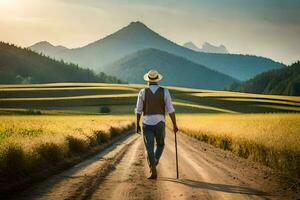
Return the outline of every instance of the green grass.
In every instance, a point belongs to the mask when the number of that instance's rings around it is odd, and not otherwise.
[[[250,93],[248,98],[246,93],[241,101],[240,93],[236,94],[236,97],[232,92],[229,97],[226,91],[223,95],[221,92],[209,92],[207,93],[181,93],[173,95],[173,99],[177,101],[178,100],[193,104],[210,107],[213,107],[217,109],[221,109],[233,112],[242,113],[259,113],[282,112],[289,112],[293,111],[295,112],[299,112],[300,104],[300,100],[295,97],[291,97],[290,99],[286,98],[282,98],[273,99],[276,97],[270,97],[267,95],[261,95],[255,99]],[[265,96],[264,98],[261,96]],[[279,107],[275,106],[281,106]]]
[[[64,87],[57,88],[49,87],[47,88],[7,88],[1,89],[0,87],[0,98],[31,98],[62,97],[81,96],[98,95],[121,94],[134,93],[136,93],[136,89],[120,87]]]
[[[58,88],[77,87],[116,87],[135,88],[141,88],[142,86],[143,85],[135,84],[119,84],[101,83],[71,83],[67,82],[69,83],[57,83],[39,84],[0,84],[0,88],[46,88],[50,87],[54,88]]]

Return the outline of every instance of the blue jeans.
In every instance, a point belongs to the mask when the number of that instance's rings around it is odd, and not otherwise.
[[[162,121],[155,125],[151,125],[143,124],[143,133],[144,143],[146,148],[147,156],[148,163],[150,168],[153,166],[157,165],[156,164],[155,160],[159,160],[162,154],[164,148],[165,128],[165,123]],[[154,143],[156,140],[156,148],[154,152]]]

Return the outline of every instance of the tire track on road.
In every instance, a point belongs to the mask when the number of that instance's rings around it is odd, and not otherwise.
[[[122,139],[93,157],[76,165],[70,169],[65,171],[46,180],[13,197],[10,199],[41,199],[45,200],[60,199],[84,199],[88,198],[90,193],[92,193],[93,187],[97,186],[101,181],[105,175],[114,169],[116,164],[120,161],[131,144],[138,140],[138,136],[132,135],[123,139]]]
[[[145,199],[160,199],[160,193],[157,186],[157,182],[153,180],[148,180],[146,176],[148,168],[145,157],[142,137],[130,147],[126,154],[118,165],[116,170],[109,174],[93,194],[90,199],[97,199],[101,200],[110,199],[120,200]]]

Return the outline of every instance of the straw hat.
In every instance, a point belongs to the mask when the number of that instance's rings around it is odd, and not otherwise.
[[[144,80],[150,82],[157,82],[159,81],[164,77],[155,70],[150,70],[149,72],[144,75]]]

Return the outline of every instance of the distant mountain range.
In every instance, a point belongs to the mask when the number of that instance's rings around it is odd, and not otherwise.
[[[37,52],[41,53],[45,52],[47,56],[48,55],[59,55],[62,52],[69,50],[69,49],[65,47],[60,45],[56,46],[55,46],[50,43],[46,41],[41,41],[43,42],[39,42],[30,47],[30,49],[31,49]],[[54,57],[56,56],[52,56]]]
[[[227,75],[212,70],[206,67],[192,62],[182,57],[177,56],[154,48],[150,48],[148,49],[144,49],[128,55],[123,58],[104,67],[106,73],[113,75],[127,82],[134,83],[144,83],[143,76],[145,73],[151,69],[155,69],[159,71],[164,77],[160,84],[174,86],[190,87],[195,88],[218,89],[224,89],[224,88],[237,80]]]
[[[6,43],[0,42],[0,84],[19,84],[40,83],[63,82],[103,82],[120,83],[121,81],[115,77],[106,75],[103,72],[96,75],[95,73],[88,69],[83,69],[74,64],[67,64],[63,62],[57,61],[44,56],[38,54],[27,49],[23,49]]]
[[[194,43],[190,42],[188,42],[183,45],[183,46],[192,50],[197,51],[211,53],[221,53],[225,54],[229,53],[227,49],[224,45],[216,46],[213,45],[207,42],[204,42],[202,46],[202,48],[197,47]]]
[[[153,48],[173,54],[184,58],[192,62],[219,72],[226,74],[239,80],[245,80],[250,78],[259,73],[273,69],[283,67],[284,65],[267,58],[247,55],[225,54],[198,52],[179,45],[161,36],[147,27],[147,26],[140,22],[132,22],[127,26],[112,34],[104,38],[79,48],[71,49],[55,47],[58,50],[53,50],[53,45],[43,42],[29,47],[33,50],[58,59],[62,59],[68,62],[72,62],[78,64],[83,67],[87,67],[99,71],[107,71],[106,67],[120,59],[128,55],[147,48]]]
[[[289,66],[279,69],[273,70],[266,72],[262,73],[247,81],[240,83],[235,83],[231,85],[230,90],[237,91],[255,93],[269,94],[286,95],[300,96],[300,63],[299,61]]]

